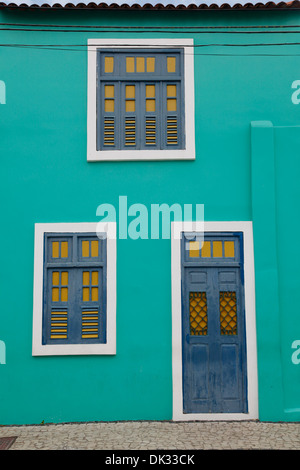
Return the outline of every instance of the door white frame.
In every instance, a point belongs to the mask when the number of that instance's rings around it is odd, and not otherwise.
[[[173,386],[173,421],[198,421],[217,420],[221,421],[234,420],[249,420],[258,419],[258,394],[257,371],[256,329],[255,310],[255,290],[254,267],[253,235],[252,222],[247,221],[225,222],[203,222],[205,238],[205,231],[210,232],[243,232],[244,240],[244,260],[245,306],[246,342],[247,356],[247,383],[248,413],[183,413],[183,395],[182,358],[182,313],[181,290],[181,237],[177,235],[185,231],[191,232],[191,225],[187,222],[172,222],[171,254],[172,290],[172,364]]]

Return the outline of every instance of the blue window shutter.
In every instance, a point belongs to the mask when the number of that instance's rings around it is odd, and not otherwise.
[[[100,98],[98,105],[101,111],[98,117],[99,122],[98,127],[100,127],[100,148],[104,150],[111,150],[119,148],[120,130],[120,88],[119,83],[115,82],[101,82],[100,89]],[[106,87],[113,87],[114,92],[112,98],[106,98],[105,93]],[[106,107],[106,103],[111,103],[111,108],[113,111]]]
[[[167,81],[162,84],[162,127],[164,148],[169,149],[177,149],[183,147],[184,137],[182,131],[182,123],[183,119],[182,112],[182,89],[180,81]],[[176,103],[176,109],[172,109],[168,110],[168,100]],[[176,87],[176,94],[172,95],[168,95],[168,87],[172,88]]]
[[[161,140],[160,132],[161,124],[161,82],[157,81],[146,81],[141,84],[141,109],[142,113],[140,122],[141,122],[141,134],[142,147],[148,149],[159,149]],[[147,94],[147,87],[153,87],[154,91],[154,95],[149,97]]]
[[[127,82],[121,83],[121,148],[129,150],[131,149],[135,149],[140,147],[139,131],[139,118],[140,88],[139,83],[133,82]],[[135,91],[127,95],[126,92],[127,87]]]
[[[106,237],[99,239],[92,234],[45,234],[44,269],[43,331],[42,344],[65,344],[106,343],[106,271],[107,267],[106,252]]]

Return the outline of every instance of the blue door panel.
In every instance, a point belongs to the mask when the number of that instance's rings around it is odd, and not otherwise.
[[[191,392],[192,396],[192,400],[199,400],[208,399],[209,391],[209,371],[208,366],[209,350],[208,345],[202,344],[204,345],[191,345],[191,359],[193,372],[192,373],[192,388]],[[203,367],[196,367],[199,363],[203,364]]]
[[[239,398],[239,392],[238,369],[238,345],[234,344],[223,344],[221,347],[221,369],[222,391],[222,398],[231,400]]]
[[[185,246],[187,242],[183,236],[182,249],[182,318],[183,370],[183,413],[247,413],[247,397],[246,354],[243,273],[242,238],[241,234],[224,234],[222,239],[228,241],[233,240],[235,248],[235,257],[213,258],[190,258]],[[205,240],[222,240],[219,234],[206,234]]]

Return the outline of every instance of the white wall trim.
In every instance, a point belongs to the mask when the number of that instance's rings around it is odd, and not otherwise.
[[[204,222],[205,231],[210,232],[243,232],[244,238],[244,264],[245,298],[246,344],[247,342],[247,377],[248,413],[233,413],[227,414],[219,413],[215,414],[205,413],[183,413],[182,372],[182,322],[181,317],[182,313],[181,308],[181,268],[180,237],[174,236],[179,230],[186,231],[190,231],[190,224],[185,229],[185,224],[181,222],[172,222],[172,229],[171,253],[172,273],[172,361],[173,383],[173,420],[177,421],[236,420],[243,420],[258,419],[258,394],[257,371],[256,329],[255,306],[254,254],[253,247],[253,235],[252,222],[244,221],[238,221],[236,222]]]
[[[126,38],[118,39],[104,39],[88,39],[88,85],[87,138],[87,161],[127,161],[150,160],[191,160],[195,159],[195,139],[194,110],[194,68],[193,39],[159,39],[155,38],[149,39],[130,39]],[[185,128],[186,148],[177,150],[109,150],[101,151],[96,148],[97,137],[96,120],[96,101],[97,59],[97,49],[104,48],[128,48],[132,47],[139,48],[157,48],[180,47],[184,49],[184,69],[185,109]]]
[[[34,268],[34,287],[33,310],[33,333],[32,356],[51,355],[94,355],[104,354],[111,355],[116,354],[116,222],[99,223],[41,223],[35,224]],[[43,269],[44,247],[44,232],[64,233],[65,232],[73,233],[103,232],[107,233],[107,342],[103,344],[57,345],[42,345],[42,322],[43,300]]]

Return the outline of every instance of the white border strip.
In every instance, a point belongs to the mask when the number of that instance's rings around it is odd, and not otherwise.
[[[107,223],[47,223],[35,224],[34,272],[34,288],[33,311],[33,335],[32,356],[49,355],[81,355],[104,354],[111,355],[116,354],[116,222],[109,222]],[[58,345],[42,345],[42,322],[43,300],[43,268],[44,246],[44,232],[56,232],[60,233],[69,232],[85,233],[90,232],[103,232],[107,233],[107,343],[103,344]]]
[[[125,161],[148,160],[191,160],[195,159],[194,97],[194,66],[193,39],[130,39],[126,38],[118,39],[104,39],[88,39],[88,101],[87,124],[87,161]],[[133,46],[137,48],[156,48],[183,47],[184,51],[184,78],[185,100],[185,126],[186,148],[181,150],[107,150],[103,151],[97,150],[96,145],[97,140],[96,119],[97,114],[96,109],[97,58],[97,49],[104,48],[129,48]]]
[[[257,370],[256,330],[255,307],[255,290],[254,267],[253,235],[252,222],[243,221],[239,222],[204,222],[206,232],[224,232],[228,231],[233,232],[243,232],[244,238],[244,265],[245,299],[246,332],[247,354],[247,379],[248,413],[218,413],[214,414],[206,413],[183,413],[183,398],[182,387],[183,383],[182,372],[182,352],[181,285],[181,256],[180,249],[181,245],[180,240],[177,235],[178,230],[189,231],[190,225],[186,229],[184,223],[180,222],[172,222],[172,237],[171,252],[172,274],[172,360],[173,382],[173,420],[178,421],[197,421],[218,420],[222,421],[235,420],[243,420],[258,419],[258,393]]]

